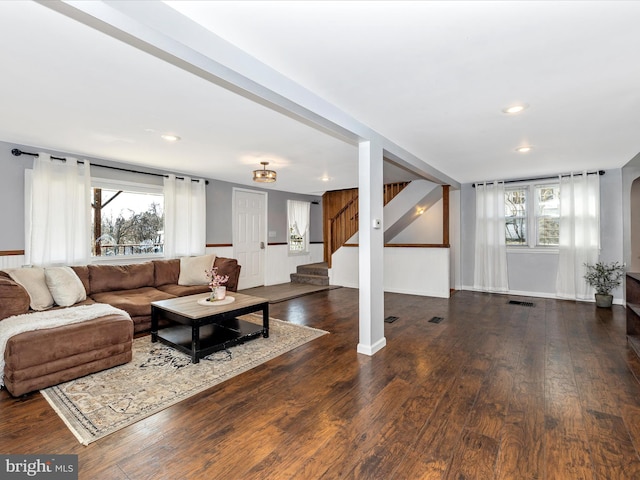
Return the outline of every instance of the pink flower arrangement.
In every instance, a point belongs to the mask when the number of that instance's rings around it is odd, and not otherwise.
[[[228,281],[229,277],[228,275],[218,275],[218,267],[213,267],[210,269],[205,271],[206,276],[209,280],[209,285],[211,289],[213,289],[224,284]]]

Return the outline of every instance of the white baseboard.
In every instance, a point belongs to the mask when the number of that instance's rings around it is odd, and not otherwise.
[[[366,355],[371,356],[386,346],[386,338],[384,337],[372,345],[365,345],[360,342],[357,346],[357,353],[365,354]]]
[[[558,300],[572,300],[565,298],[561,298],[551,293],[544,292],[540,292],[518,291],[511,290],[503,293],[491,292],[503,295],[524,296],[529,297],[542,298],[546,298]],[[477,289],[471,286],[462,286],[460,290],[464,290],[482,292],[482,290]],[[620,305],[626,305],[623,299],[614,297],[613,304]],[[595,299],[591,300],[584,300],[576,299],[575,301],[590,303],[595,303]]]
[[[385,288],[384,290],[385,292],[412,295],[424,296],[440,298],[450,298],[450,289],[443,293],[439,291],[432,291],[404,289],[392,288]]]

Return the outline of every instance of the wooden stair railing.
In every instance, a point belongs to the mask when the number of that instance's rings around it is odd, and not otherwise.
[[[328,249],[329,257],[326,261],[331,268],[331,257],[334,252],[358,231],[358,196],[356,195],[331,218],[329,222]]]
[[[324,223],[328,231],[324,238],[327,243],[325,250],[325,259],[330,269],[332,254],[357,232],[359,227],[358,220],[358,197],[357,193],[349,199],[349,201]],[[384,185],[383,196],[383,205],[387,204],[407,186],[409,182],[397,182]]]
[[[397,182],[395,183],[385,184],[383,192],[383,205],[385,206],[407,186],[411,182]]]

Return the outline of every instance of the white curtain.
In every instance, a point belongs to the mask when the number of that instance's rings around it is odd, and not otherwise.
[[[164,180],[164,197],[165,211],[164,228],[165,232],[164,239],[164,255],[169,258],[204,254],[206,247],[206,189],[204,180],[193,181],[189,176],[182,179],[176,179],[175,175],[168,175]]]
[[[26,180],[26,231],[25,254],[27,264],[42,265],[62,264],[67,265],[88,264],[90,257],[91,235],[91,188],[90,165],[86,160],[82,166],[73,158],[68,158],[64,161],[51,160],[48,154],[40,153],[34,160],[33,170]]]
[[[505,230],[505,191],[503,182],[488,183],[476,184],[476,228],[475,253],[474,288],[482,291],[495,292],[508,292],[508,281]]]
[[[599,254],[600,238],[599,212],[600,208],[599,193],[599,174],[587,175],[586,171],[581,174],[560,177],[559,259],[556,286],[556,295],[561,298],[574,299],[593,299],[593,289],[589,287],[583,277],[586,271],[584,264],[597,262]]]
[[[295,233],[303,238],[304,244],[304,251],[309,252],[309,239],[310,207],[310,203],[308,202],[292,200],[288,200],[288,220],[290,228],[293,228],[294,232]]]

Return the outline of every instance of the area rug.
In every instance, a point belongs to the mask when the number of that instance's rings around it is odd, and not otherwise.
[[[203,358],[196,364],[191,364],[190,357],[168,346],[151,342],[150,336],[141,337],[134,340],[132,362],[42,390],[41,393],[81,443],[86,445],[171,406],[183,400],[255,367],[329,332],[286,322],[271,318],[268,338],[260,337]],[[259,324],[263,321],[261,315],[250,314],[240,318]]]

